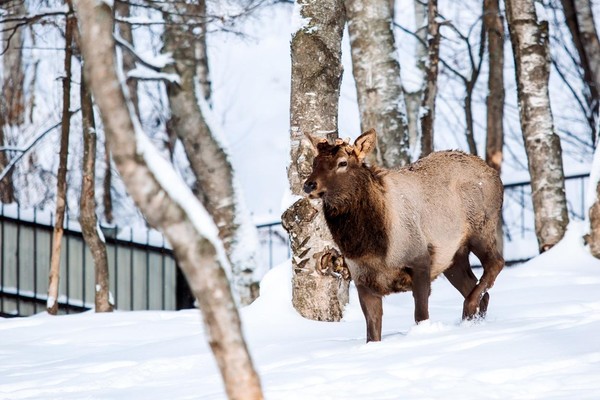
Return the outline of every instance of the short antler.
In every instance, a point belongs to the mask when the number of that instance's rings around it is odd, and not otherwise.
[[[309,140],[312,149],[315,155],[319,153],[318,152],[317,147],[319,143],[326,143],[328,139],[322,138],[314,137],[308,133],[305,133],[305,137]]]

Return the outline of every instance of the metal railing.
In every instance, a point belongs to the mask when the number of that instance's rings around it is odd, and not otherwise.
[[[110,287],[115,306],[122,310],[175,309],[181,308],[183,295],[187,287],[178,270],[172,251],[155,231],[145,230],[145,237],[136,237],[133,229],[121,229],[117,227],[103,228],[109,264]],[[0,313],[5,316],[34,314],[46,308],[49,264],[52,250],[54,218],[52,214],[40,212],[34,209],[23,213],[18,207],[0,205]],[[59,309],[61,313],[79,312],[93,307],[95,291],[93,259],[80,231],[77,223],[65,218],[65,227],[61,250],[59,297]]]
[[[527,260],[538,254],[538,247],[534,223],[534,214],[531,193],[531,187],[529,181],[504,184],[503,228],[504,236],[504,253],[507,264],[513,264]],[[584,219],[587,212],[585,208],[585,192],[589,177],[589,173],[569,175],[565,179],[565,188],[569,217],[571,221]]]

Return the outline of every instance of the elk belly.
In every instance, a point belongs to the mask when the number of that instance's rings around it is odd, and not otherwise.
[[[378,262],[371,260],[368,263],[363,260],[357,260],[345,259],[350,272],[351,276],[357,286],[360,285],[368,288],[378,295],[383,296],[393,293],[411,291],[412,289],[412,283],[411,270],[407,268],[390,267],[382,262]]]

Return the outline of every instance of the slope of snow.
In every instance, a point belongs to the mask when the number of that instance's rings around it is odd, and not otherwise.
[[[366,344],[364,322],[354,289],[344,321],[337,323],[314,322],[301,318],[291,307],[290,265],[285,263],[268,273],[262,282],[262,296],[252,305],[242,310],[245,334],[268,399],[502,399],[525,398],[562,399],[598,399],[600,395],[600,262],[589,255],[581,240],[583,224],[572,224],[565,239],[552,250],[523,265],[504,269],[491,292],[489,316],[484,322],[461,323],[462,298],[443,277],[435,281],[430,302],[430,320],[416,327],[412,319],[413,305],[411,294],[391,295],[384,302],[383,342]],[[194,310],[178,312],[118,312],[102,315],[90,313],[58,317],[41,314],[30,318],[0,320],[0,398],[13,399],[192,399],[225,399],[216,365],[205,340],[199,313]]]

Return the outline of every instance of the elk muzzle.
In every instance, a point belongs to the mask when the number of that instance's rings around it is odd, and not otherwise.
[[[304,192],[310,195],[317,187],[317,183],[314,181],[307,180],[304,184],[303,188]]]

